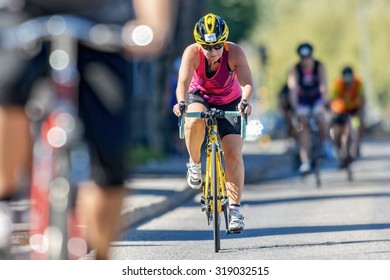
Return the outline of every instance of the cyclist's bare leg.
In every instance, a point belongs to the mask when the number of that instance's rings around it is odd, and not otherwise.
[[[7,202],[15,197],[19,193],[22,182],[21,180],[23,173],[27,170],[28,156],[30,149],[29,133],[28,124],[28,119],[24,113],[23,107],[14,106],[10,107],[1,106],[0,109],[0,230],[2,233],[0,237],[0,259],[8,259],[12,256],[10,255],[12,240],[11,236],[12,231],[13,215]]]
[[[342,130],[341,139],[342,143],[348,144],[351,140],[351,133],[350,135],[351,129],[350,131],[351,127],[349,122],[347,123],[342,126]]]
[[[351,142],[356,140],[350,138],[353,136],[349,133],[351,132],[351,127],[349,122],[342,124],[335,124],[332,128],[334,140],[333,143],[336,148],[338,156],[339,166],[341,167],[345,167],[347,163],[346,160],[349,160],[350,155],[351,156],[350,152],[350,148]],[[350,154],[345,154],[346,152]]]
[[[244,164],[242,154],[243,141],[240,135],[231,134],[223,137],[222,142],[222,147],[224,152],[224,156],[226,169],[226,179],[229,199],[229,203],[232,204],[240,205],[242,194],[244,187]]]
[[[342,141],[341,140],[343,132],[343,126],[340,124],[334,124],[332,127],[332,131],[334,140],[334,144],[337,149],[340,149]]]
[[[322,110],[316,114],[316,118],[318,123],[320,134],[322,141],[325,141],[330,139],[329,130],[329,125],[327,120],[326,119],[325,114]]]
[[[307,120],[304,116],[299,116],[299,120],[302,124],[302,130],[300,130],[297,134],[297,138],[299,146],[299,151],[300,159],[302,163],[310,161],[309,160],[310,138],[310,134],[308,128]]]
[[[333,149],[331,140],[330,135],[330,124],[326,117],[325,112],[323,107],[322,106],[316,114],[316,119],[318,124],[320,136],[322,142],[324,154],[326,158],[331,159],[334,157]]]
[[[345,130],[344,132],[345,138],[344,140],[346,141],[347,145],[349,160],[352,161],[356,159],[358,155],[358,151],[359,139],[358,131],[354,131],[354,129],[351,121],[350,121],[346,124],[345,125]]]
[[[96,249],[95,259],[108,259],[111,240],[114,240],[120,229],[120,216],[124,194],[123,188],[119,187],[108,187],[102,188],[93,183],[86,183],[80,190],[78,200],[78,207],[77,212],[80,223],[86,225],[87,242],[91,248]]]
[[[201,147],[205,137],[205,123],[203,119],[195,118],[186,118],[185,123],[185,141],[188,153],[189,153],[190,162],[199,163],[201,159]],[[187,112],[206,112],[206,107],[199,103],[193,103],[188,105]]]
[[[352,135],[351,132],[351,124],[352,123],[348,122],[342,125],[341,138],[341,144],[343,148],[344,146],[344,152],[342,160],[342,166],[345,167],[349,164],[350,160],[354,157],[354,153],[351,148],[353,144],[352,142],[356,141]]]
[[[297,131],[294,126],[292,122],[292,120],[295,116],[295,114],[292,110],[288,110],[288,112],[286,114],[286,122],[288,126],[288,137],[290,137],[296,141],[297,141]]]
[[[11,107],[0,107],[0,198],[8,197],[9,198],[16,194],[19,186],[23,182],[17,181],[24,176],[20,176],[27,170],[29,159],[30,149],[29,121],[27,116],[25,115],[23,107],[19,106],[15,106]]]

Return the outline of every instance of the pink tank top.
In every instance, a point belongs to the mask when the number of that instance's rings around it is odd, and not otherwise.
[[[238,81],[237,76],[234,70],[233,71],[229,70],[228,61],[228,52],[227,48],[225,48],[222,56],[217,70],[211,78],[207,78],[206,73],[206,59],[201,49],[199,49],[200,61],[199,67],[195,70],[190,86],[190,91],[199,90],[203,93],[200,94],[209,104],[214,105],[224,105],[229,103],[240,97],[241,97],[241,88]]]

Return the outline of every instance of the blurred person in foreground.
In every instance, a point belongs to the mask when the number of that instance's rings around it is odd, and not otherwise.
[[[180,117],[180,103],[185,104],[186,112],[205,111],[212,107],[228,111],[238,110],[245,99],[248,103],[252,96],[252,75],[245,55],[241,47],[234,43],[227,41],[229,33],[228,25],[220,16],[210,13],[201,18],[195,25],[194,32],[195,43],[188,46],[184,51],[180,68],[176,96],[178,104],[173,107],[173,112]],[[218,120],[219,130],[222,141],[226,167],[226,177],[229,199],[229,228],[230,232],[241,233],[244,229],[243,216],[240,212],[240,203],[244,185],[244,166],[242,154],[243,141],[240,135],[240,122],[239,118],[232,119],[226,118]],[[201,148],[205,135],[205,123],[203,119],[189,118],[185,120],[185,140],[189,156],[187,179],[189,186],[194,189],[199,189],[202,185]],[[252,109],[249,103],[244,112],[250,115]]]
[[[129,62],[123,53],[108,53],[80,46],[78,57],[78,66],[80,74],[79,102],[80,114],[85,130],[85,138],[95,152],[96,158],[92,161],[100,163],[92,169],[100,171],[93,175],[92,181],[84,184],[79,191],[78,202],[80,220],[87,225],[87,240],[91,248],[96,249],[96,259],[108,259],[110,243],[119,231],[121,209],[124,193],[124,181],[126,177],[126,157],[128,146],[128,114],[130,107],[131,82]],[[127,57],[148,57],[161,55],[172,33],[172,22],[176,15],[176,0],[70,0],[66,1],[54,0],[32,0],[18,1],[10,0],[0,2],[0,28],[19,24],[34,17],[58,14],[69,14],[79,16],[99,23],[123,25],[124,35],[135,27],[142,24],[149,26],[153,32],[153,41],[147,46],[127,46],[125,52]],[[2,50],[0,54],[2,65],[8,65],[0,70],[0,205],[1,209],[0,226],[11,224],[5,213],[9,212],[6,204],[18,194],[24,172],[28,172],[31,142],[29,131],[29,120],[23,110],[34,82],[45,73],[46,68],[44,64],[47,59],[42,52],[26,57],[18,56],[16,51],[8,51]],[[106,107],[104,102],[99,99],[98,91],[102,89],[102,83],[106,85],[115,85],[106,93],[120,100],[120,105],[113,111]],[[0,232],[5,248],[7,242],[3,227]]]
[[[309,43],[301,43],[296,50],[299,57],[299,61],[289,72],[287,81],[290,92],[291,104],[293,110],[300,124],[297,134],[301,164],[298,171],[302,174],[310,172],[311,168],[309,157],[310,141],[310,136],[307,123],[307,115],[310,109],[313,109],[319,126],[320,134],[324,148],[325,156],[329,158],[333,158],[332,149],[332,144],[329,135],[329,125],[325,115],[325,110],[324,105],[328,105],[328,97],[327,78],[324,64],[313,57],[313,46]]]
[[[348,152],[348,158],[340,159],[339,165],[342,167],[346,166],[346,161],[350,161],[360,156],[360,147],[364,131],[364,122],[365,98],[363,85],[361,79],[355,75],[352,67],[347,66],[342,69],[341,75],[334,82],[330,97],[330,108],[334,115],[332,119],[332,130],[335,143],[341,143],[341,141],[351,141],[351,148]],[[357,125],[354,124],[353,116],[357,118]],[[352,130],[356,127],[357,130],[356,137]]]

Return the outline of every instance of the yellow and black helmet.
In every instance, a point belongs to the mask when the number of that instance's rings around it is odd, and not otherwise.
[[[213,45],[222,43],[226,41],[230,32],[226,23],[220,16],[210,13],[201,18],[195,25],[194,30],[194,37],[196,42],[203,45]]]

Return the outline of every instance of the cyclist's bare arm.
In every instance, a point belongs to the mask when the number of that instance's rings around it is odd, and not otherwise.
[[[195,43],[188,46],[185,50],[183,54],[179,71],[177,88],[176,91],[176,97],[179,104],[182,101],[186,101],[186,98],[193,74],[195,70],[199,65],[198,45]],[[175,105],[174,109],[174,113],[178,116],[181,114],[177,105]]]
[[[249,103],[253,94],[253,83],[251,71],[244,52],[241,47],[233,43],[228,42],[229,46],[229,56],[228,61],[230,69],[235,70],[237,75],[237,77],[242,89],[242,100],[246,99]],[[248,106],[245,113],[249,115],[251,114],[251,106]],[[241,101],[238,105],[239,109],[241,106]]]
[[[129,56],[140,56],[143,58],[149,58],[160,55],[165,48],[167,44],[172,38],[174,34],[174,28],[177,16],[177,12],[178,4],[177,0],[133,0],[134,10],[135,8],[136,19],[130,21],[126,24],[126,28],[131,32],[135,26],[144,25],[150,27],[153,33],[153,40],[146,46],[128,46],[127,48]]]

